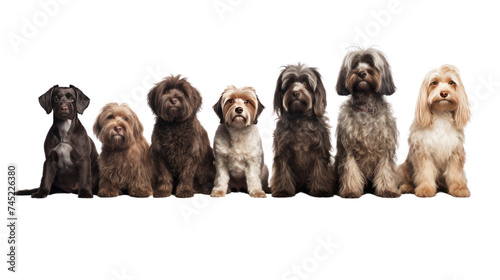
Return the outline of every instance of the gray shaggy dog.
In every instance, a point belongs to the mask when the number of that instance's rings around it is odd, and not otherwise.
[[[330,163],[330,151],[331,147],[328,120],[324,115],[326,106],[326,92],[322,83],[320,74],[315,68],[311,68],[299,63],[295,65],[289,65],[285,67],[278,78],[274,98],[274,110],[279,117],[274,134],[274,141],[273,145],[274,153],[273,174],[271,180],[271,191],[273,197],[290,197],[299,192],[304,192],[312,196],[327,197],[334,195],[333,182],[333,176]]]
[[[400,193],[397,185],[399,180],[396,171],[396,156],[397,140],[399,135],[391,107],[383,95],[392,95],[396,90],[389,65],[383,52],[370,48],[365,50],[357,49],[349,52],[344,59],[339,75],[336,88],[339,95],[345,96],[350,95],[349,99],[341,106],[338,121],[337,132],[337,153],[335,158],[334,171],[335,184],[339,196],[347,198],[358,198],[366,192],[383,197],[399,197]]]

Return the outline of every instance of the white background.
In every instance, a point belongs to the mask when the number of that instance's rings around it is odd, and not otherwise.
[[[6,186],[7,164],[17,163],[19,189],[38,187],[42,172],[44,139],[53,119],[39,105],[37,98],[55,84],[63,86],[74,84],[92,99],[90,105],[80,118],[89,133],[100,108],[108,102],[127,102],[140,116],[149,141],[155,119],[146,103],[146,94],[154,83],[168,74],[183,74],[203,95],[203,107],[198,116],[212,140],[219,120],[211,108],[227,85],[253,86],[266,108],[258,124],[263,139],[266,163],[272,166],[272,135],[276,119],[272,112],[272,100],[276,80],[283,65],[300,62],[317,67],[323,76],[328,95],[327,115],[335,128],[339,105],[346,99],[335,93],[336,78],[347,46],[356,43],[366,46],[375,45],[387,54],[398,91],[388,98],[394,109],[400,133],[397,163],[403,163],[408,150],[407,139],[421,82],[428,71],[444,63],[454,64],[459,68],[471,102],[473,117],[466,130],[467,174],[472,195],[469,199],[458,199],[442,193],[429,200],[406,194],[398,199],[382,199],[369,194],[353,201],[337,197],[320,199],[301,194],[289,199],[251,199],[247,194],[231,194],[219,200],[197,194],[194,198],[137,199],[126,197],[84,200],[72,195],[56,195],[40,200],[18,197],[18,274],[8,273],[5,261],[0,267],[2,279],[136,279],[420,279],[432,280],[500,279],[500,230],[498,226],[500,209],[498,117],[500,78],[499,70],[498,6],[486,1],[401,1],[249,1],[245,0],[163,1],[69,1],[50,6],[49,12],[41,6],[49,1],[2,1],[0,7],[1,35],[1,162],[2,184]],[[7,252],[7,227],[3,224],[0,228],[0,252],[5,260]],[[6,190],[0,194],[2,216],[6,217]],[[322,246],[326,241],[336,245],[326,251]],[[225,11],[216,10],[214,3],[227,7]],[[99,150],[101,144],[91,135]],[[14,36],[20,44],[11,43]]]

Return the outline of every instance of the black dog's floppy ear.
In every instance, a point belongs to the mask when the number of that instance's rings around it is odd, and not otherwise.
[[[254,120],[254,122],[252,123],[257,124],[258,122],[258,118],[262,112],[265,108],[263,104],[262,104],[260,100],[256,95],[258,106],[258,107]]]
[[[282,89],[282,81],[283,75],[286,69],[287,68],[283,69],[277,81],[276,86],[274,97],[273,106],[274,108],[274,112],[279,116],[284,113],[283,112],[284,108],[283,107],[283,96],[285,92],[286,91]]]
[[[346,80],[348,72],[348,70],[346,66],[345,65],[345,60],[344,58],[339,74],[336,87],[336,92],[337,90],[338,95],[345,96],[351,94],[349,90],[346,87]]]
[[[326,108],[327,102],[326,95],[326,91],[322,82],[322,79],[320,73],[315,69],[313,69],[313,73],[314,73],[316,77],[317,83],[316,89],[314,93],[314,101],[313,110],[315,115],[320,117],[324,115]]]
[[[79,114],[83,114],[84,110],[89,106],[90,100],[81,90],[76,87],[72,85],[70,85],[70,89],[71,88],[75,91],[76,95],[76,107],[77,111]]]
[[[52,93],[55,88],[60,87],[57,85],[52,86],[47,92],[40,96],[39,99],[38,99],[41,106],[46,112],[48,114],[50,114],[52,110],[52,106],[51,102],[52,98]]]
[[[223,92],[220,97],[217,103],[213,105],[213,109],[219,118],[220,119],[220,123],[223,123],[223,117],[222,102],[223,96],[225,92]]]

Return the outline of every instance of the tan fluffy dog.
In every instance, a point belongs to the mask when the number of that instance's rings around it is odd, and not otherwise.
[[[402,193],[414,193],[420,197],[431,197],[436,195],[437,190],[441,189],[456,197],[466,197],[470,195],[464,170],[465,157],[463,129],[470,118],[470,110],[467,96],[457,68],[451,65],[444,65],[428,73],[422,84],[416,109],[415,120],[410,129],[409,144],[409,153],[406,162],[399,167],[399,172],[403,181],[400,189]]]
[[[151,183],[152,177],[152,163],[149,154],[149,145],[143,135],[143,127],[136,114],[126,104],[109,103],[103,107],[95,122],[93,129],[96,135],[102,143],[102,151],[98,159],[100,171],[99,186],[98,196],[105,197],[113,197],[124,193],[136,197],[147,197],[153,195]]]

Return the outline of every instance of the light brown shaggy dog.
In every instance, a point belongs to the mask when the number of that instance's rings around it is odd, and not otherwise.
[[[102,143],[102,151],[98,160],[100,172],[98,196],[103,197],[113,197],[122,194],[128,194],[135,197],[147,197],[153,194],[151,182],[152,178],[152,165],[151,158],[149,154],[149,145],[143,135],[143,127],[137,115],[126,104],[109,103],[103,107],[95,122],[93,129],[96,135]]]
[[[415,120],[411,127],[408,142],[410,147],[407,159],[399,168],[399,172],[403,181],[400,189],[402,193],[413,193],[420,197],[434,197],[437,191],[444,191],[455,197],[469,197],[470,195],[464,170],[465,157],[464,140],[464,128],[471,116],[469,102],[457,68],[451,65],[443,65],[429,72],[422,83],[415,114]]]

